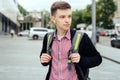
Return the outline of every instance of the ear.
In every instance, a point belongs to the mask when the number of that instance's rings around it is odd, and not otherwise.
[[[51,21],[54,23],[56,23],[55,18],[54,16],[51,16]]]

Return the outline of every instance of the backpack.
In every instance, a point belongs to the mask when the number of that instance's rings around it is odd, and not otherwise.
[[[83,33],[81,33],[75,32],[75,34],[72,40],[72,46],[70,50],[70,51],[74,53],[78,53],[78,47],[80,43]],[[49,33],[47,35],[47,52],[50,56],[51,54],[51,46],[53,39],[53,32]]]
[[[76,53],[78,53],[78,48],[81,41],[82,35],[83,37],[83,35],[82,31],[81,33],[75,32],[75,34],[74,34],[71,44],[72,42],[72,46],[69,51],[69,52]],[[53,39],[53,37],[54,33],[52,32],[50,33],[48,33],[47,36],[47,52],[50,56],[52,51],[51,47]],[[71,69],[71,61],[69,57],[68,58],[68,66],[69,72]],[[85,77],[85,80],[90,80],[89,76],[88,78],[89,71],[89,69]],[[69,56],[69,55],[68,54],[68,56]],[[82,73],[82,75],[83,75],[83,74]]]

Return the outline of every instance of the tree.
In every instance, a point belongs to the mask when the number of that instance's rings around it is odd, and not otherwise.
[[[101,9],[102,11],[102,4],[101,3],[103,2],[100,1],[96,3],[96,26],[99,27],[100,27],[102,14],[101,11],[102,13]]]
[[[87,6],[83,13],[85,13],[83,15],[84,23],[87,23],[85,24],[90,25],[92,22],[92,5],[87,5]]]
[[[18,4],[18,8],[21,14],[23,14],[25,17],[27,13],[27,10],[23,8],[20,4]]]
[[[71,28],[76,28],[77,24],[78,24],[82,21],[80,17],[81,17],[82,14],[81,13],[79,10],[75,10],[77,11],[73,11],[72,14],[72,23]]]
[[[112,1],[114,0],[100,0],[95,4],[97,4],[96,7],[96,26],[99,27],[100,26],[101,27],[110,29],[113,28],[114,24],[113,26],[113,20],[112,20],[114,16],[114,12],[115,12],[117,7],[116,6],[114,2]],[[73,14],[72,19],[72,28],[76,28],[77,24],[84,23],[86,23],[86,25],[90,25],[92,22],[92,4],[88,4],[90,5],[87,5],[86,9],[73,11],[72,14]]]
[[[82,9],[84,10],[76,10],[72,12],[72,27],[70,28],[76,28],[77,27],[77,23],[78,24],[84,23],[89,24],[90,21],[88,21],[92,18],[89,16],[91,14],[88,13],[87,15],[87,13],[86,9]]]
[[[114,12],[115,12],[117,8],[113,0],[99,0],[98,3],[99,5],[96,6],[101,6],[99,9],[99,11],[102,11],[98,13],[101,15],[101,23],[102,21],[101,27],[108,29],[109,29],[113,28],[114,24],[113,25],[113,20],[112,20],[114,16]]]

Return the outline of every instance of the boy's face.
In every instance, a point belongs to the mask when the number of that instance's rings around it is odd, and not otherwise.
[[[52,20],[56,25],[56,27],[57,29],[66,31],[66,30],[70,29],[72,17],[72,13],[71,9],[58,9],[55,14],[56,15],[52,16]]]

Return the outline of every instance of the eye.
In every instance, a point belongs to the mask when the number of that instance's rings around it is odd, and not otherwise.
[[[65,18],[65,16],[63,15],[61,16],[59,17],[61,18]]]
[[[69,15],[68,18],[71,18],[73,16]]]

